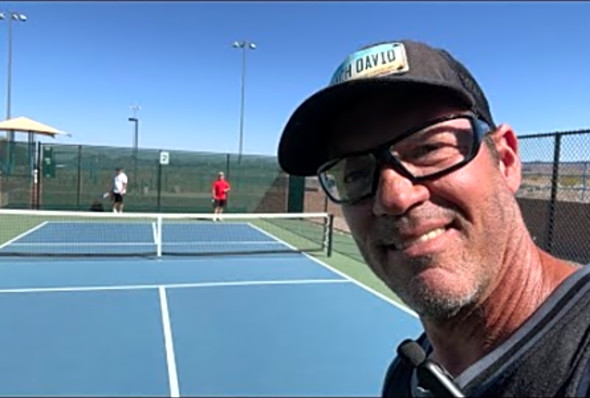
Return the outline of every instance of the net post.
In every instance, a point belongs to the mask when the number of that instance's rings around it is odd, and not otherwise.
[[[157,235],[156,241],[157,251],[157,257],[162,257],[162,216],[158,214],[157,219],[157,229],[156,227]]]
[[[327,257],[331,257],[332,253],[333,239],[333,231],[334,215],[332,214],[328,214],[328,219],[327,232],[326,230],[327,236]]]

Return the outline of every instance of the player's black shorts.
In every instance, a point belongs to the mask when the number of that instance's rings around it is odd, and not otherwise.
[[[222,208],[226,206],[227,202],[227,200],[225,199],[215,199],[214,202],[214,206],[217,207],[222,207]]]
[[[113,193],[113,201],[116,203],[123,203],[123,195],[122,195],[119,193]]]

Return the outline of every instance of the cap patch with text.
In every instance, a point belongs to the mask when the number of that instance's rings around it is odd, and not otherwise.
[[[351,80],[363,78],[370,78],[405,73],[409,71],[409,67],[405,47],[403,43],[393,42],[388,43],[379,44],[356,52],[347,57],[337,69],[331,78],[329,86]]]

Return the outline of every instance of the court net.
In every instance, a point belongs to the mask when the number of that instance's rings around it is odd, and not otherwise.
[[[261,213],[213,215],[209,214],[111,213],[0,209],[0,256],[139,256],[256,254],[294,252],[324,252],[331,255],[332,216],[326,213]]]

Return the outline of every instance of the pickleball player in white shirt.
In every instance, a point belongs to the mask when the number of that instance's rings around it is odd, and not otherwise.
[[[124,196],[126,196],[128,179],[126,175],[121,168],[115,168],[115,175],[113,179],[113,188],[112,192],[113,206],[113,212],[118,213],[122,213],[124,205]]]

